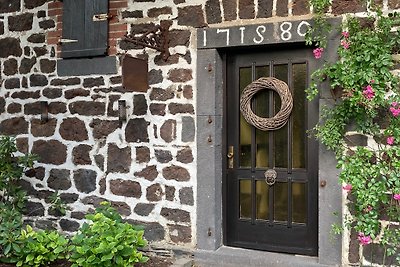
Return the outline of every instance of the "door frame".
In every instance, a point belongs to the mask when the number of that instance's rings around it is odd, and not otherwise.
[[[224,102],[226,73],[225,64],[226,52],[230,47],[227,41],[226,46],[212,47],[203,47],[198,43],[196,76],[197,80],[196,91],[196,147],[197,153],[196,160],[197,164],[196,209],[196,238],[198,250],[214,251],[224,245],[223,210],[222,206],[223,194],[224,162],[226,158],[224,116],[224,110],[226,106]],[[330,232],[333,223],[341,223],[342,199],[342,191],[337,179],[338,175],[335,157],[320,144],[318,151],[319,164],[318,168],[319,184],[324,185],[319,187],[318,200],[319,207],[318,218],[318,263],[336,265],[341,263],[342,258],[341,237],[332,240]],[[325,59],[336,59],[336,49],[340,42],[340,32],[332,33],[329,39],[328,46],[325,50]],[[329,90],[323,90],[318,99],[320,107],[331,105],[332,99]],[[282,44],[272,37],[263,41],[263,45],[267,50],[270,45]],[[320,67],[325,61],[319,60],[309,62],[314,65],[312,69]],[[304,45],[304,37],[290,42]],[[205,30],[198,28],[197,37],[201,36]],[[327,89],[329,84],[322,85]],[[197,42],[203,42],[200,37]],[[249,46],[255,44],[243,44]]]

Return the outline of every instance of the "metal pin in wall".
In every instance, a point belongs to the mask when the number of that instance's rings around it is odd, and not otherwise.
[[[42,101],[40,102],[41,110],[41,119],[40,117],[41,123],[45,123],[47,122],[49,118],[48,113],[48,102],[46,101]]]
[[[124,121],[125,122],[127,118],[126,112],[127,108],[126,105],[126,101],[124,100],[118,100],[118,107],[119,123],[119,127],[121,127]]]

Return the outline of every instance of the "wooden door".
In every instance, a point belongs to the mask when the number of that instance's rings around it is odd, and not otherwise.
[[[307,101],[305,93],[309,80],[311,53],[308,49],[298,49],[276,50],[257,52],[232,53],[227,55],[226,122],[226,146],[227,150],[224,209],[225,213],[225,241],[226,245],[264,250],[309,255],[316,255],[318,250],[317,234],[318,230],[318,171],[317,144],[314,139],[308,138],[307,131],[316,124],[318,117],[318,103]],[[285,81],[291,90],[294,106],[288,122],[282,129],[271,131],[261,131],[247,123],[241,114],[239,108],[240,94],[246,86],[256,79],[270,76]],[[252,106],[256,115],[263,117],[272,117],[280,110],[280,97],[271,90],[263,90],[254,96]],[[277,177],[274,185],[267,185],[264,174],[268,170],[276,171]]]

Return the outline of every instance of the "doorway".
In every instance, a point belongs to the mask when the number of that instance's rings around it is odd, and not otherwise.
[[[309,82],[309,75],[312,71],[310,61],[311,52],[304,48],[290,48],[283,50],[274,50],[255,52],[229,52],[226,58],[226,86],[225,119],[226,147],[224,190],[224,242],[229,246],[306,255],[317,255],[318,251],[318,146],[314,138],[308,138],[307,130],[311,129],[318,121],[318,103],[307,101],[305,91]],[[274,77],[287,83],[293,98],[293,110],[286,125],[278,130],[262,131],[247,123],[239,109],[240,96],[245,87],[260,77]],[[263,90],[254,95],[251,106],[254,113],[261,117],[273,117],[279,110],[281,105],[279,95],[271,90]],[[276,178],[272,184],[266,182],[265,174],[268,170],[276,173]]]

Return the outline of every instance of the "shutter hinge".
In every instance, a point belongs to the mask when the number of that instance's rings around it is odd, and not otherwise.
[[[103,21],[108,20],[114,17],[113,16],[112,14],[102,13],[104,14],[97,14],[93,15],[93,18],[92,19],[94,22],[99,21]]]
[[[60,44],[75,43],[79,41],[75,39],[59,39],[59,44]]]

